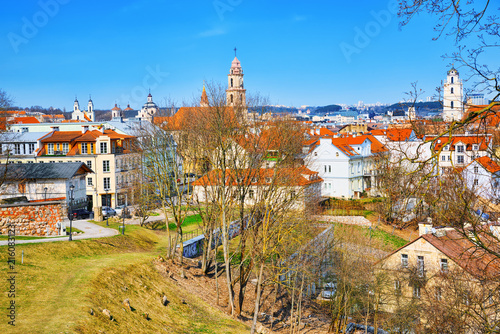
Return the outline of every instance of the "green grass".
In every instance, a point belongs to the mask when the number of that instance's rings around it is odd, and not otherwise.
[[[165,232],[155,231],[135,226],[127,226],[126,234],[107,238],[48,243],[20,244],[16,245],[16,309],[17,315],[15,328],[8,326],[6,321],[0,322],[0,333],[96,333],[103,329],[110,333],[122,333],[163,332],[167,327],[169,333],[195,333],[204,330],[208,333],[232,333],[243,332],[244,326],[212,308],[162,277],[151,265],[151,260],[161,253],[166,243]],[[7,256],[7,246],[2,246],[0,252],[0,277],[8,277]],[[3,278],[0,282],[0,303],[3,307],[9,304],[7,280]],[[125,298],[130,298],[132,306],[138,311],[128,314],[123,311],[121,303]],[[117,322],[104,321],[100,312],[103,308],[108,308],[116,318]],[[159,298],[162,293],[166,294],[171,303],[168,307],[160,307]],[[141,312],[148,312],[151,318],[150,322],[137,315]],[[131,288],[125,292],[118,289],[125,283]],[[179,297],[186,299],[187,305],[178,305]],[[24,264],[20,264],[20,252],[24,250]],[[97,314],[92,318],[88,312],[91,307]],[[117,228],[118,224],[112,224],[111,228]],[[106,222],[98,224],[104,226]]]
[[[374,228],[370,231],[370,228],[354,225],[347,225],[336,223],[333,224],[340,227],[351,228],[355,230],[362,231],[365,236],[369,238],[371,233],[371,238],[381,241],[383,250],[388,251],[392,251],[397,249],[407,244],[408,241],[395,235],[386,232],[380,229]]]

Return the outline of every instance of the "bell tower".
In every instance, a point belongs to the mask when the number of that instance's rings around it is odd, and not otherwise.
[[[91,98],[91,96],[89,96],[88,106],[87,113],[88,113],[88,117],[93,121],[95,120],[94,115],[94,107],[93,102]]]
[[[443,91],[443,120],[447,122],[458,121],[462,119],[464,111],[463,102],[463,85],[461,80],[460,80],[458,71],[453,67],[447,72],[447,79],[444,84]]]
[[[236,58],[236,47],[235,50],[235,57],[232,62],[229,75],[228,73],[228,88],[226,91],[227,106],[246,106],[246,89],[244,89],[243,72],[240,61]]]

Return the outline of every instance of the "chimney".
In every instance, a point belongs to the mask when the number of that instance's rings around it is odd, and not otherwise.
[[[419,236],[421,236],[425,234],[429,234],[432,233],[432,229],[433,225],[432,222],[432,218],[428,217],[426,222],[422,222],[418,224],[419,228]]]
[[[89,126],[87,125],[83,125],[82,128],[82,134],[83,134],[89,130]]]

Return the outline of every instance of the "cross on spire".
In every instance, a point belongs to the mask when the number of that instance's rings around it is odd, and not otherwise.
[[[235,55],[236,58],[237,49],[236,46],[234,49]]]

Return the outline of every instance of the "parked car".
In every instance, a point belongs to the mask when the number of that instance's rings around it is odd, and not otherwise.
[[[120,205],[115,207],[116,215],[120,217],[122,217],[123,213],[125,213],[125,218],[129,218],[133,217],[131,216],[129,208],[124,205]]]
[[[102,213],[104,217],[114,216],[116,215],[116,211],[112,208],[105,206],[103,206],[102,209]]]
[[[88,219],[90,216],[91,212],[85,209],[76,209],[72,211],[73,215],[73,220],[78,219]],[[69,219],[69,214],[68,217]]]
[[[324,283],[323,289],[321,292],[321,297],[325,299],[332,299],[335,294],[336,290],[336,283],[332,282],[330,282],[325,284]]]

